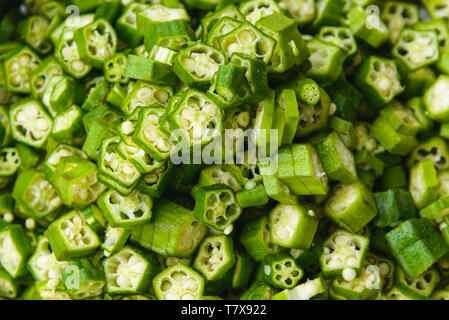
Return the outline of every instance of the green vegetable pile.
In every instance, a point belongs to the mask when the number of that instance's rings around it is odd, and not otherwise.
[[[18,8],[12,8],[0,20],[0,297],[7,299],[116,299],[367,300],[422,299],[449,300],[449,2],[445,0],[400,1],[358,0],[65,0],[59,1],[27,0]]]

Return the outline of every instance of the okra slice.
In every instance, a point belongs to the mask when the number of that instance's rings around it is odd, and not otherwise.
[[[171,201],[164,199],[160,199],[154,206],[150,223],[144,225],[133,229],[131,240],[141,246],[164,256],[171,256],[183,258],[191,256],[196,249],[200,244],[206,233],[206,227],[199,221],[194,216],[193,212]]]
[[[418,145],[418,141],[416,140],[415,136],[411,135],[402,134],[397,131],[391,124],[385,116],[381,114],[380,116],[376,118],[371,128],[373,136],[378,140],[383,147],[391,153],[403,156],[409,153]]]
[[[313,33],[317,33],[323,26],[335,26],[340,24],[341,13],[344,5],[343,1],[329,0],[318,0],[315,4],[316,8],[316,12],[315,17],[312,23],[309,27],[309,31]]]
[[[194,89],[189,89],[186,93],[184,97],[179,103],[177,109],[170,114],[168,121],[172,129],[177,131],[178,139],[182,139],[188,146],[201,145],[206,145],[212,141],[222,133],[222,113],[218,106],[203,93]]]
[[[366,256],[366,263],[368,264],[377,266],[379,270],[379,274],[382,280],[381,284],[382,284],[381,288],[380,288],[383,292],[387,291],[391,289],[394,283],[395,279],[394,278],[396,266],[395,268],[395,262],[389,258],[381,256],[368,252]]]
[[[430,300],[448,300],[449,298],[449,294],[448,290],[444,290],[446,289],[442,290],[435,290],[431,297],[430,296]]]
[[[342,71],[343,63],[346,57],[345,52],[338,46],[317,39],[313,39],[307,42],[307,46],[310,52],[309,63],[310,61],[310,67],[305,74],[310,77],[319,82],[333,82],[337,80]]]
[[[117,33],[119,39],[127,43],[131,47],[135,47],[140,44],[143,37],[138,31],[137,28],[137,14],[143,11],[149,7],[145,3],[132,2],[126,7],[124,9],[121,16],[118,19],[115,26]]]
[[[140,192],[148,195],[154,198],[160,198],[168,186],[170,184],[175,173],[174,167],[170,161],[166,161],[168,162],[162,163],[162,166],[144,175],[143,176],[140,182],[137,186],[137,188]]]
[[[357,44],[351,31],[348,27],[341,27],[325,26],[320,29],[320,31],[318,35],[318,39],[324,42],[332,44],[340,48],[345,52],[346,56],[346,62],[355,55],[357,51]]]
[[[444,0],[424,0],[423,3],[430,15],[433,19],[444,18],[446,18],[448,13],[448,5],[446,1]]]
[[[144,10],[137,14],[137,29],[141,34],[145,34],[150,26],[162,22],[168,22],[177,20],[181,20],[190,21],[190,17],[188,13],[184,7],[175,7],[167,6],[160,4],[154,4],[149,6]]]
[[[205,88],[209,87],[212,78],[217,71],[219,67],[225,63],[225,57],[223,53],[214,48],[198,42],[182,50],[174,57],[173,66],[173,70],[182,82],[190,87],[201,88]]]
[[[73,78],[66,76],[56,74],[51,76],[46,85],[44,89],[42,97],[42,101],[45,106],[50,114],[54,118],[58,114],[64,111],[73,104],[79,103],[84,95],[84,86],[74,80]]]
[[[29,212],[31,216],[39,220],[54,216],[63,204],[55,189],[46,178],[44,174],[33,169],[28,169],[21,172],[16,181],[12,195],[17,202],[21,203],[24,208]]]
[[[128,55],[128,60],[127,65],[125,71],[126,78],[142,80],[161,85],[173,85],[177,84],[178,80],[170,65],[165,63],[160,62],[155,60],[141,57],[134,55]]]
[[[230,172],[225,169],[223,165],[219,165],[215,165],[209,166],[201,170],[198,182],[200,186],[208,186],[218,184],[224,184],[232,188],[234,192],[241,190],[243,186],[240,181],[237,180],[235,176],[233,176]]]
[[[11,125],[9,117],[9,110],[10,109],[5,106],[0,105],[0,146],[2,147],[6,147],[11,145],[13,141],[13,139],[11,133]]]
[[[223,8],[206,16],[201,19],[202,33],[203,42],[210,44],[212,43],[207,42],[209,35],[212,31],[215,26],[228,18],[234,21],[244,21],[245,18],[238,8],[235,5],[231,4]],[[221,34],[228,33],[226,32]]]
[[[264,282],[260,280],[256,281],[254,281],[252,285],[241,295],[240,300],[270,300],[272,296],[276,293],[276,290]]]
[[[134,142],[157,161],[164,161],[169,157],[172,151],[173,147],[169,137],[160,129],[160,119],[163,114],[165,109],[162,107],[153,106],[155,107],[146,108],[141,111],[139,118],[133,137]]]
[[[97,269],[96,269],[88,259],[84,258],[76,261],[70,261],[67,266],[62,269],[62,281],[67,290],[67,291],[74,300],[82,300],[102,295],[105,282],[103,274]]]
[[[285,0],[284,3],[286,7],[284,10],[286,9],[292,18],[301,26],[305,25],[311,22],[315,18],[316,12],[315,0]]]
[[[81,215],[82,214],[86,222],[93,231],[99,235],[103,233],[105,230],[107,223],[106,219],[103,212],[95,205],[93,204],[88,207],[82,210],[81,211]]]
[[[362,269],[359,276],[354,275],[356,274],[349,271],[347,275],[343,271],[343,279],[335,279],[332,284],[332,289],[334,293],[343,297],[349,300],[366,300],[373,299],[381,291],[382,285],[382,278],[380,275],[379,267],[376,265],[365,265]]]
[[[10,177],[14,175],[21,166],[21,157],[16,147],[12,148],[13,147],[9,148],[5,148],[1,149],[0,154],[0,177]]]
[[[143,81],[138,81],[132,91],[128,94],[127,98],[123,102],[120,108],[126,115],[131,115],[137,107],[145,107],[157,104],[161,105],[166,106],[170,98],[173,94],[173,89],[168,86],[161,86],[153,84],[148,83]]]
[[[236,20],[229,17],[224,17],[216,23],[213,26],[205,39],[206,44],[207,44],[216,48],[219,48],[218,39],[222,36],[227,34],[234,30],[242,24],[242,21]]]
[[[104,64],[104,70],[105,78],[108,82],[113,83],[119,83],[124,84],[128,83],[129,79],[127,73],[128,57],[124,53],[120,52],[113,55],[106,60]]]
[[[440,18],[441,19],[436,19],[428,21],[421,21],[416,23],[413,27],[416,30],[434,30],[437,35],[440,52],[440,55],[449,48],[449,27],[446,23],[445,20]]]
[[[54,57],[50,56],[45,59],[35,70],[30,73],[30,86],[31,94],[37,99],[41,98],[44,89],[51,76],[57,74],[62,75],[63,70],[59,64]]]
[[[237,201],[232,189],[226,185],[218,184],[219,185],[206,186],[200,187],[195,197],[195,204],[194,213],[196,218],[217,230],[226,232],[230,229],[232,230],[232,223],[237,220],[242,212],[242,210]]]
[[[279,253],[282,250],[278,246],[271,243],[271,238],[269,228],[269,223],[268,218],[265,214],[263,216],[253,219],[246,223],[240,235],[239,239],[241,243],[252,258],[256,261],[260,261],[269,254]]]
[[[439,57],[439,47],[436,32],[427,30],[421,31],[405,28],[400,34],[396,44],[393,48],[392,54],[400,61],[401,61],[406,65],[409,70],[413,71],[438,61]]]
[[[73,146],[66,144],[58,144],[52,151],[48,152],[46,157],[43,163],[43,171],[48,179],[51,179],[52,175],[56,170],[61,160],[61,158],[73,156],[76,157],[87,159],[87,155],[81,150]]]
[[[97,77],[89,81],[86,85],[87,97],[82,104],[81,107],[84,111],[89,112],[102,103],[105,99],[110,89],[110,84],[106,81],[104,77]]]
[[[414,279],[429,268],[433,264],[447,253],[449,249],[438,231],[434,229],[429,220],[425,218],[407,220],[392,230],[388,232],[385,236],[392,253],[401,267],[404,271],[409,279]]]
[[[151,285],[153,278],[159,273],[161,268],[154,254],[151,254],[141,249],[130,246],[126,246],[118,252],[107,258],[103,262],[103,267],[105,271],[106,285],[106,291],[110,294],[134,294],[147,292]]]
[[[212,281],[220,279],[223,275],[233,267],[236,261],[233,249],[233,244],[232,239],[224,235],[220,235],[216,236],[210,236],[205,238],[199,247],[198,252],[193,263],[194,268],[200,272],[207,280]]]
[[[328,179],[325,172],[315,147],[309,144],[292,144],[291,149],[295,177],[304,185],[306,190],[299,194],[310,194],[314,195],[327,194],[328,188]]]
[[[51,118],[45,111],[40,103],[37,100],[27,99],[19,102],[11,107],[9,112],[11,129],[12,136],[14,139],[32,147],[39,148],[43,146],[51,132],[53,123]]]
[[[326,203],[324,209],[324,213],[340,226],[351,232],[358,232],[373,219],[377,214],[377,209],[373,193],[361,182],[355,182],[351,184],[339,184],[334,187],[331,194]]]
[[[315,105],[311,105],[303,103],[298,100],[299,116],[300,119],[296,133],[296,137],[304,137],[325,127],[328,121],[329,114],[329,110],[331,105],[331,99],[327,93],[320,87],[320,97],[319,102]]]
[[[290,289],[296,286],[299,281],[303,275],[303,270],[298,266],[293,258],[289,255],[285,253],[274,255],[269,255],[264,258],[262,262],[263,270],[263,280],[273,287],[281,289]]]
[[[398,132],[402,134],[409,135],[414,135],[422,129],[422,125],[416,117],[412,109],[409,108],[398,101],[394,100],[384,108],[380,112],[389,122],[394,129]]]
[[[161,300],[198,300],[203,296],[205,284],[204,278],[198,273],[191,268],[181,263],[177,263],[165,269],[153,278],[153,286],[157,298]]]
[[[371,56],[361,64],[355,75],[355,84],[369,100],[370,105],[376,108],[379,108],[391,102],[395,96],[403,92],[404,88],[400,81],[400,76],[395,61],[374,56]]]
[[[82,121],[83,113],[81,109],[76,105],[72,105],[54,118],[54,123],[51,134],[54,139],[59,142],[69,142],[78,135],[80,135],[80,131],[82,128]]]
[[[98,205],[103,212],[108,221],[110,226],[122,228],[130,228],[147,223],[151,219],[152,207],[153,203],[151,198],[147,195],[143,194],[136,190],[126,197],[121,196],[120,194],[113,190],[109,190],[101,195],[97,201]]]
[[[414,299],[419,300],[428,299],[431,295],[440,280],[440,276],[435,268],[430,268],[421,274],[417,278],[409,279],[401,268],[396,268],[395,277],[396,278],[395,287],[401,292],[405,295]]]
[[[416,217],[416,209],[410,192],[398,188],[394,188],[383,192],[378,192],[374,193],[378,214],[374,221],[374,225],[381,228],[389,227],[393,227],[405,220]]]
[[[352,273],[351,269],[357,272],[362,268],[363,262],[369,246],[369,238],[342,230],[337,230],[323,243],[323,250],[320,259],[320,263],[323,276],[327,279],[342,277],[345,271]]]
[[[41,16],[37,15],[32,15],[18,23],[17,30],[19,37],[33,49],[42,54],[47,54],[51,51],[53,47],[51,42],[46,36],[47,31],[49,26],[49,21],[45,18]]]
[[[133,141],[131,137],[122,137],[122,139],[118,146],[118,153],[133,163],[137,169],[140,173],[145,174],[153,171],[163,166],[164,162],[155,160],[152,156],[148,154]]]
[[[268,83],[267,67],[266,64],[256,58],[252,57],[246,53],[236,53],[238,52],[232,54],[230,61],[232,63],[246,68],[246,72],[245,75],[252,94],[252,99],[254,102],[258,102],[263,99],[270,95],[270,89]]]
[[[11,92],[24,93],[26,94],[31,92],[30,79],[31,73],[37,69],[42,62],[40,58],[28,47],[25,46],[10,56],[3,60],[3,64],[4,78],[6,89]]]
[[[428,117],[432,119],[440,122],[444,122],[449,120],[449,101],[446,95],[442,93],[445,92],[449,89],[449,76],[444,75],[440,75],[434,83],[426,91],[423,98],[424,103],[426,108],[428,112]]]
[[[276,12],[271,15],[261,18],[256,25],[262,32],[276,40],[276,45],[273,52],[273,55],[268,64],[268,72],[274,72],[281,73],[295,66],[299,65],[309,57],[307,46],[297,28],[296,21]]]
[[[348,21],[348,25],[355,36],[361,39],[374,48],[378,48],[382,46],[385,42],[389,40],[390,36],[390,31],[383,21],[379,19],[375,20],[368,16],[368,11],[361,7],[356,6],[348,12],[347,17]]]
[[[325,288],[324,281],[319,277],[314,279],[310,279],[303,283],[291,289],[286,289],[272,296],[270,300],[308,300],[312,299],[321,294],[325,292]]]
[[[1,269],[0,272],[0,297],[8,299],[13,299],[17,297],[19,293],[19,286],[17,282],[5,271]]]
[[[254,262],[248,254],[241,249],[237,247],[234,252],[236,260],[235,266],[233,271],[232,284],[232,289],[241,289],[247,287],[250,279],[251,274],[254,268]]]
[[[299,117],[299,112],[297,100],[295,91],[292,89],[284,89],[280,94],[277,100],[277,107],[284,110],[284,118],[285,126],[283,131],[281,144],[285,145],[291,145],[295,137],[298,125],[300,120]]]
[[[357,175],[354,156],[344,143],[336,131],[334,131],[317,145],[317,151],[326,173],[329,178],[335,180],[345,183],[355,182],[357,179]]]
[[[281,14],[281,9],[275,1],[271,0],[252,0],[240,4],[239,8],[241,12],[245,17],[247,21],[254,25],[263,17],[271,15],[276,12]]]
[[[224,51],[228,59],[229,57],[230,59],[233,53],[240,53],[245,54],[253,58],[264,62],[268,64],[272,57],[276,42],[273,38],[265,34],[247,21],[232,31],[218,38],[217,39],[220,49]]]
[[[76,41],[75,40],[75,33],[76,29],[66,27],[62,27],[61,34],[58,38],[59,39],[55,47],[55,57],[60,64],[66,72],[77,79],[82,78],[88,74],[92,70],[92,65],[84,62],[81,57],[80,50]],[[79,27],[82,27],[92,22],[94,18],[93,15],[84,15],[79,17],[81,23],[80,23]]]
[[[406,3],[397,1],[387,1],[381,15],[382,20],[390,31],[390,41],[393,45],[395,42],[396,44],[402,30],[407,27],[412,27],[419,22],[419,13],[418,6],[414,4],[410,3]]]
[[[89,227],[80,214],[76,211],[71,211],[53,222],[43,234],[47,237],[51,247],[58,261],[65,261],[85,257],[91,254],[99,247],[101,243],[98,237],[93,230]]]
[[[438,198],[438,191],[439,183],[438,179],[437,172],[433,164],[432,160],[428,159],[419,162],[412,167],[410,171],[410,177],[409,190],[418,209],[420,209],[426,206]]]
[[[120,142],[120,136],[113,136],[103,140],[100,150],[99,173],[105,175],[124,187],[131,187],[139,181],[141,175],[137,169],[133,164],[118,153],[118,146]]]
[[[240,191],[235,194],[238,204],[242,208],[253,207],[267,204],[269,200],[268,195],[263,184],[260,184],[251,189],[247,189]]]
[[[105,250],[104,253],[106,256],[110,256],[110,255],[118,252],[123,248],[130,237],[133,229],[115,228],[108,225],[106,228],[104,235],[104,240],[102,244],[101,243],[101,248]]]
[[[150,23],[144,28],[144,44],[147,51],[151,52],[155,45],[167,48],[174,51],[178,51],[186,47],[189,41],[193,41],[195,38],[194,32],[191,27],[189,21],[185,19],[177,19],[179,20],[174,20],[162,22]]]
[[[407,160],[406,164],[410,167],[424,160],[431,159],[436,169],[441,170],[445,170],[449,168],[448,158],[449,156],[449,149],[447,145],[445,140],[440,137],[433,137],[419,144],[410,154]]]
[[[117,36],[114,29],[109,22],[103,19],[96,19],[95,21],[75,31],[74,39],[79,49],[80,58],[87,63],[97,68],[102,69],[105,62],[109,58],[115,53],[117,45]]]
[[[269,213],[269,220],[270,242],[279,246],[289,248],[293,248],[308,249],[311,245],[318,226],[318,219],[314,211],[310,209],[304,204],[300,203],[295,205],[285,204],[279,204]]]
[[[15,279],[26,274],[27,270],[26,266],[28,259],[32,253],[32,249],[21,225],[16,224],[12,224],[7,226],[0,231],[0,263],[5,270],[11,277]]]

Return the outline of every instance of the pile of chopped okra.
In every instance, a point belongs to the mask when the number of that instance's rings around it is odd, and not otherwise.
[[[0,20],[0,297],[7,299],[174,299],[308,300],[423,299],[449,300],[449,2],[445,0],[400,1],[368,0],[57,0],[27,0],[19,7],[7,11]]]

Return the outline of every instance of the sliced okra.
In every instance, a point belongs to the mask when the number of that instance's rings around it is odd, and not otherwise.
[[[341,14],[344,5],[343,1],[331,0],[317,0],[315,4],[316,6],[316,13],[313,21],[308,30],[313,33],[317,33],[323,26],[335,26],[340,24]]]
[[[106,60],[104,64],[104,70],[105,78],[108,82],[125,84],[128,83],[129,79],[126,71],[128,63],[128,58],[125,54],[120,52],[113,55]]]
[[[208,186],[218,184],[224,184],[232,188],[234,192],[241,190],[243,186],[241,182],[237,180],[235,176],[233,175],[221,165],[213,165],[205,168],[201,171],[200,176],[198,181],[200,186]]]
[[[440,275],[438,273],[434,268],[430,268],[414,279],[409,279],[401,268],[396,268],[395,276],[396,280],[395,286],[399,291],[405,295],[414,299],[419,300],[428,299],[434,290],[440,279]]]
[[[240,191],[236,193],[236,198],[238,203],[241,208],[253,207],[267,204],[269,200],[268,195],[263,184],[259,184],[251,189],[247,189]]]
[[[413,166],[417,163],[424,160],[431,159],[435,167],[439,170],[445,170],[449,168],[449,149],[445,140],[439,137],[433,137],[421,143],[410,153],[406,163],[409,167]]]
[[[163,300],[197,300],[204,295],[205,279],[198,273],[191,268],[181,263],[177,263],[165,269],[153,278],[153,288],[158,299]]]
[[[130,246],[126,246],[118,252],[105,259],[103,262],[103,267],[105,271],[106,285],[106,291],[111,294],[134,294],[147,292],[151,285],[153,278],[159,273],[161,268],[154,254],[150,254],[141,249]]]
[[[16,181],[12,195],[16,201],[20,203],[29,211],[31,216],[37,219],[44,219],[49,217],[53,217],[62,206],[62,201],[55,189],[46,178],[44,174],[33,169],[29,169],[21,172]]]
[[[279,253],[282,249],[276,245],[271,243],[271,238],[269,228],[268,217],[265,215],[260,217],[253,219],[247,223],[245,225],[239,239],[241,243],[252,258],[256,261],[261,261],[266,255],[272,254]]]
[[[6,89],[11,92],[24,93],[31,93],[30,79],[31,73],[37,69],[40,65],[42,63],[40,58],[30,49],[25,46],[24,47],[7,58],[3,61],[4,77]]]
[[[43,170],[47,178],[50,179],[58,166],[59,162],[60,162],[61,158],[72,156],[78,157],[86,159],[87,155],[81,150],[73,146],[66,144],[58,144],[52,151],[47,153],[47,155],[43,164]]]
[[[396,44],[393,48],[392,54],[400,61],[401,61],[406,65],[409,70],[413,71],[431,64],[439,60],[439,47],[436,32],[427,30],[421,31],[405,28],[400,34]]]
[[[203,41],[206,42],[209,38],[209,34],[212,33],[212,29],[218,24],[222,22],[223,20],[228,18],[234,21],[240,21],[240,22],[245,20],[245,18],[239,9],[235,5],[231,4],[209,15],[208,15],[201,19],[201,25],[203,30],[202,35]],[[226,32],[221,34],[228,33]],[[210,44],[212,43],[207,43]]]
[[[75,211],[71,211],[53,222],[43,234],[47,237],[51,247],[58,261],[65,261],[73,259],[80,258],[90,255],[99,247],[101,243],[98,237],[92,229],[87,224],[79,213]]]
[[[374,221],[374,225],[381,228],[389,227],[393,227],[399,224],[401,221],[416,217],[417,212],[412,198],[410,192],[398,188],[394,188],[383,192],[378,192],[374,193],[378,214]]]
[[[145,35],[149,28],[153,25],[158,23],[175,21],[180,20],[190,21],[190,17],[186,10],[182,7],[171,7],[160,4],[154,4],[149,6],[144,10],[137,14],[137,29],[140,33]]]
[[[331,99],[327,93],[320,87],[320,98],[319,102],[315,105],[309,105],[298,101],[299,115],[299,122],[298,127],[296,133],[296,137],[304,137],[325,127],[327,123],[329,115],[329,111],[331,104]]]
[[[398,101],[394,100],[383,109],[381,110],[381,114],[386,118],[394,129],[398,132],[402,134],[409,135],[415,135],[418,131],[422,129],[422,125],[415,116],[413,110],[404,105]]]
[[[235,257],[233,249],[232,239],[224,235],[219,235],[217,236],[210,236],[205,238],[199,247],[196,257],[193,263],[194,268],[203,274],[203,275],[207,280],[211,281],[219,279],[230,269],[235,265]]]
[[[303,283],[298,285],[291,289],[286,289],[272,296],[270,300],[309,300],[317,297],[325,292],[325,288],[324,281],[320,276],[314,279],[310,279]]]
[[[67,109],[63,112],[57,115],[54,120],[54,124],[52,128],[52,136],[56,141],[61,142],[70,142],[75,136],[80,134],[80,130],[82,127],[82,120],[83,112],[77,105],[73,105]]]
[[[377,209],[373,193],[363,184],[360,182],[355,182],[351,184],[337,184],[334,188],[324,207],[324,213],[340,226],[351,232],[358,232],[373,219],[377,214]]]
[[[260,280],[258,280],[253,282],[251,286],[241,295],[240,300],[270,300],[272,296],[276,293],[276,290],[264,282]]]
[[[52,75],[57,74],[61,75],[63,71],[61,67],[54,57],[47,57],[30,75],[30,85],[31,93],[34,97],[38,99],[42,96],[44,88],[45,88],[47,83]]]
[[[137,186],[137,189],[141,192],[155,198],[160,198],[170,183],[175,171],[170,161],[162,163],[161,167],[158,168],[153,171],[144,174],[140,182]]]
[[[232,31],[218,38],[217,39],[220,49],[224,51],[227,57],[230,58],[235,53],[245,54],[253,58],[264,62],[268,64],[272,58],[274,49],[277,41],[265,34],[247,21]]]
[[[196,218],[217,230],[226,232],[228,228],[232,228],[232,224],[241,214],[242,210],[235,197],[233,190],[229,186],[217,184],[219,185],[205,186],[201,187],[195,197],[195,206],[194,213]]]
[[[280,289],[290,289],[296,286],[303,275],[303,271],[300,266],[298,266],[296,262],[289,254],[285,253],[281,253],[274,255],[269,255],[264,258],[262,262],[263,270],[263,280],[273,287]]]
[[[432,160],[426,159],[415,164],[410,170],[410,177],[409,190],[418,209],[420,209],[426,206],[438,198],[438,191],[439,183],[438,179],[437,172],[433,164]]]
[[[194,32],[191,27],[189,21],[182,19],[163,22],[151,23],[145,29],[144,34],[145,36],[144,41],[145,47],[148,52],[151,52],[155,45],[167,48],[174,51],[178,51],[187,46],[189,41],[195,40]]]
[[[382,279],[378,265],[370,265],[366,264],[361,270],[359,276],[355,276],[354,272],[343,271],[343,279],[335,279],[332,284],[332,289],[334,293],[349,300],[367,300],[372,299],[381,292],[382,286]]]
[[[32,249],[26,236],[23,227],[17,224],[13,224],[3,228],[0,232],[0,262],[2,266],[11,277],[15,279],[26,274],[27,270],[26,266],[28,259],[32,253]]]
[[[361,7],[356,6],[348,12],[347,16],[348,20],[348,25],[355,36],[361,39],[371,46],[375,48],[382,46],[385,42],[389,40],[390,36],[390,31],[382,20],[378,18],[375,22],[373,18],[369,19],[368,11]]]
[[[12,135],[14,139],[32,147],[39,148],[43,146],[51,132],[53,123],[51,118],[45,111],[40,103],[35,100],[22,100],[22,101],[14,105],[10,109],[10,120]]]
[[[274,12],[272,15],[261,18],[256,25],[262,32],[276,40],[276,45],[273,51],[273,55],[268,64],[268,72],[274,72],[281,73],[304,62],[309,56],[309,52],[306,44],[297,28],[296,22],[282,14]]]
[[[123,102],[120,108],[126,115],[131,115],[137,107],[145,107],[157,104],[161,105],[166,106],[170,98],[173,94],[173,89],[168,86],[161,86],[153,84],[148,83],[143,81],[138,81],[132,91],[128,93],[127,98]]]
[[[175,85],[178,81],[174,72],[169,64],[164,63],[151,59],[144,58],[134,55],[128,55],[128,60],[125,74],[127,78],[141,80],[160,85]]]
[[[41,54],[47,54],[51,51],[53,47],[51,42],[46,36],[47,31],[49,26],[49,21],[45,18],[41,16],[37,15],[32,15],[24,20],[20,21],[17,27],[17,31],[20,38],[32,48]]]
[[[428,21],[420,21],[413,25],[414,30],[434,30],[437,35],[440,52],[440,55],[449,48],[449,27],[446,23],[445,20],[440,18],[441,19],[437,19]]]
[[[448,5],[446,1],[442,0],[424,0],[423,3],[430,15],[433,19],[444,18],[446,18],[448,13]]]
[[[143,37],[137,30],[137,14],[145,10],[149,6],[143,3],[133,2],[124,8],[122,15],[118,19],[115,25],[118,37],[123,41],[127,43],[131,47],[136,47],[141,41]]]
[[[449,100],[443,92],[446,92],[449,88],[449,76],[445,75],[440,75],[437,79],[426,91],[423,98],[424,103],[428,113],[428,117],[432,119],[440,122],[444,122],[449,120]]]
[[[75,32],[74,39],[79,49],[80,58],[87,63],[97,68],[102,69],[106,61],[115,53],[117,45],[117,36],[114,29],[109,22],[103,19],[96,19],[95,21],[79,29]]]
[[[404,89],[400,81],[400,76],[395,61],[382,58],[376,56],[372,56],[363,62],[356,73],[355,80],[355,84],[369,100],[371,106],[378,108],[383,106],[392,101],[395,96],[401,93]]]
[[[204,94],[201,92],[193,89],[189,89],[182,100],[179,103],[178,107],[170,115],[168,120],[172,129],[175,130],[179,130],[181,137],[177,137],[184,140],[183,142],[190,146],[201,144],[202,145],[207,144],[216,138],[222,132],[222,113],[218,106]]]
[[[166,199],[161,199],[153,206],[152,218],[151,222],[142,226],[133,229],[131,240],[141,246],[164,256],[171,256],[183,258],[191,256],[200,244],[206,233],[206,226],[196,219],[191,211]]]
[[[153,201],[148,195],[143,194],[136,190],[125,198],[113,190],[109,190],[101,195],[97,201],[98,205],[103,212],[110,226],[121,228],[129,228],[149,222],[151,218]]]
[[[419,12],[418,8],[415,4],[407,3],[396,1],[387,1],[381,15],[382,20],[390,31],[390,43],[396,43],[402,30],[407,27],[413,27],[419,20]]]
[[[69,206],[72,205],[83,207],[93,203],[105,189],[105,187],[102,183],[98,181],[98,170],[95,164],[85,159],[73,157],[66,157],[61,159],[55,171],[50,180],[56,189],[64,204]]]
[[[110,255],[115,253],[119,251],[124,247],[131,235],[133,229],[115,228],[108,225],[106,228],[104,235],[104,240],[102,244],[101,243],[101,248],[105,250],[105,255]]]
[[[357,271],[361,270],[363,262],[369,246],[369,238],[360,235],[354,234],[341,230],[337,230],[327,239],[323,245],[323,251],[320,258],[321,269],[324,277],[328,279],[342,277],[345,270],[351,269]]]
[[[318,226],[318,220],[313,210],[309,209],[306,205],[302,204],[291,205],[287,204],[279,204],[269,213],[269,221],[270,239],[271,243],[288,248],[293,248],[308,249],[311,245]]]
[[[284,2],[287,7],[283,9],[286,9],[292,18],[301,26],[305,25],[311,22],[315,18],[316,12],[315,0],[285,0]]]
[[[317,145],[317,151],[322,163],[327,176],[331,179],[337,180],[344,183],[349,183],[357,181],[357,175],[354,156],[344,143],[336,131],[334,131]]]
[[[107,222],[105,217],[103,211],[99,209],[96,205],[93,204],[88,207],[82,210],[81,211],[81,215],[82,214],[86,222],[91,229],[98,234],[102,234],[105,230]]]
[[[218,39],[222,36],[227,34],[234,30],[242,24],[242,21],[236,20],[229,17],[225,17],[219,21],[212,27],[205,40],[207,44],[216,48],[219,48]]]
[[[104,276],[100,270],[96,269],[92,263],[86,258],[75,261],[70,261],[67,266],[62,269],[62,282],[70,296],[75,300],[82,300],[95,297],[102,295],[105,284]]]
[[[10,177],[14,175],[18,170],[21,166],[21,157],[16,147],[11,147],[9,148],[4,148],[0,150],[0,177]]]

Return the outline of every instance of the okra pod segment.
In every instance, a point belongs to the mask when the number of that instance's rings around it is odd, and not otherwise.
[[[26,274],[28,269],[26,267],[28,259],[32,253],[32,249],[22,226],[17,224],[12,224],[5,227],[0,230],[0,263],[5,270],[11,277],[15,279]]]
[[[194,31],[192,29],[188,21],[183,19],[168,21],[149,24],[145,29],[144,34],[144,41],[145,47],[148,52],[151,52],[155,45],[162,46],[174,51],[178,51],[186,47],[188,42],[195,39]]]
[[[440,137],[433,137],[429,139],[424,141],[417,146],[409,155],[406,163],[409,168],[420,162],[424,160],[431,159],[436,169],[441,170],[445,170],[449,168],[448,158],[449,156],[449,149],[445,140]]]
[[[200,89],[209,87],[212,79],[214,75],[222,65],[226,62],[224,54],[218,50],[214,48],[201,43],[200,41],[188,47],[183,49],[174,57],[173,66],[173,70],[182,82],[190,87],[198,88]]]
[[[440,75],[437,79],[426,91],[424,95],[423,99],[426,109],[428,112],[428,117],[432,119],[440,122],[444,122],[449,120],[449,101],[444,93],[449,89],[449,76],[445,75]]]
[[[41,59],[28,47],[24,46],[19,50],[2,61],[5,85],[7,90],[11,92],[24,93],[31,93],[31,88],[29,80],[31,75],[33,71],[37,70],[41,63]]]
[[[262,262],[263,274],[263,280],[268,284],[276,288],[283,289],[290,289],[296,286],[299,281],[303,275],[303,271],[300,266],[298,266],[295,260],[291,256],[286,253],[281,253],[274,255],[269,255],[264,258]]]
[[[375,296],[381,292],[382,284],[382,279],[380,275],[379,267],[376,265],[368,265],[367,262],[360,272],[360,276],[354,277],[353,272],[343,272],[343,279],[335,279],[332,284],[332,289],[335,294],[350,300],[363,300],[374,299]]]
[[[416,217],[417,212],[410,192],[400,189],[395,188],[382,192],[378,192],[374,193],[378,214],[374,221],[374,225],[381,228],[390,227],[394,227],[405,220]]]
[[[67,266],[62,269],[62,282],[66,288],[71,297],[76,300],[81,300],[98,296],[102,294],[105,283],[104,277],[101,271],[95,268],[93,264],[86,258],[75,261],[70,261]]]
[[[438,191],[439,183],[437,173],[432,161],[428,159],[419,162],[412,167],[410,171],[409,190],[418,209],[420,209],[426,206],[438,198]]]
[[[381,47],[384,43],[388,41],[390,37],[390,31],[387,27],[384,22],[377,17],[377,19],[372,19],[372,13],[370,18],[368,15],[368,13],[364,8],[355,6],[347,15],[348,21],[348,25],[355,36],[361,39],[371,46],[375,48]]]

